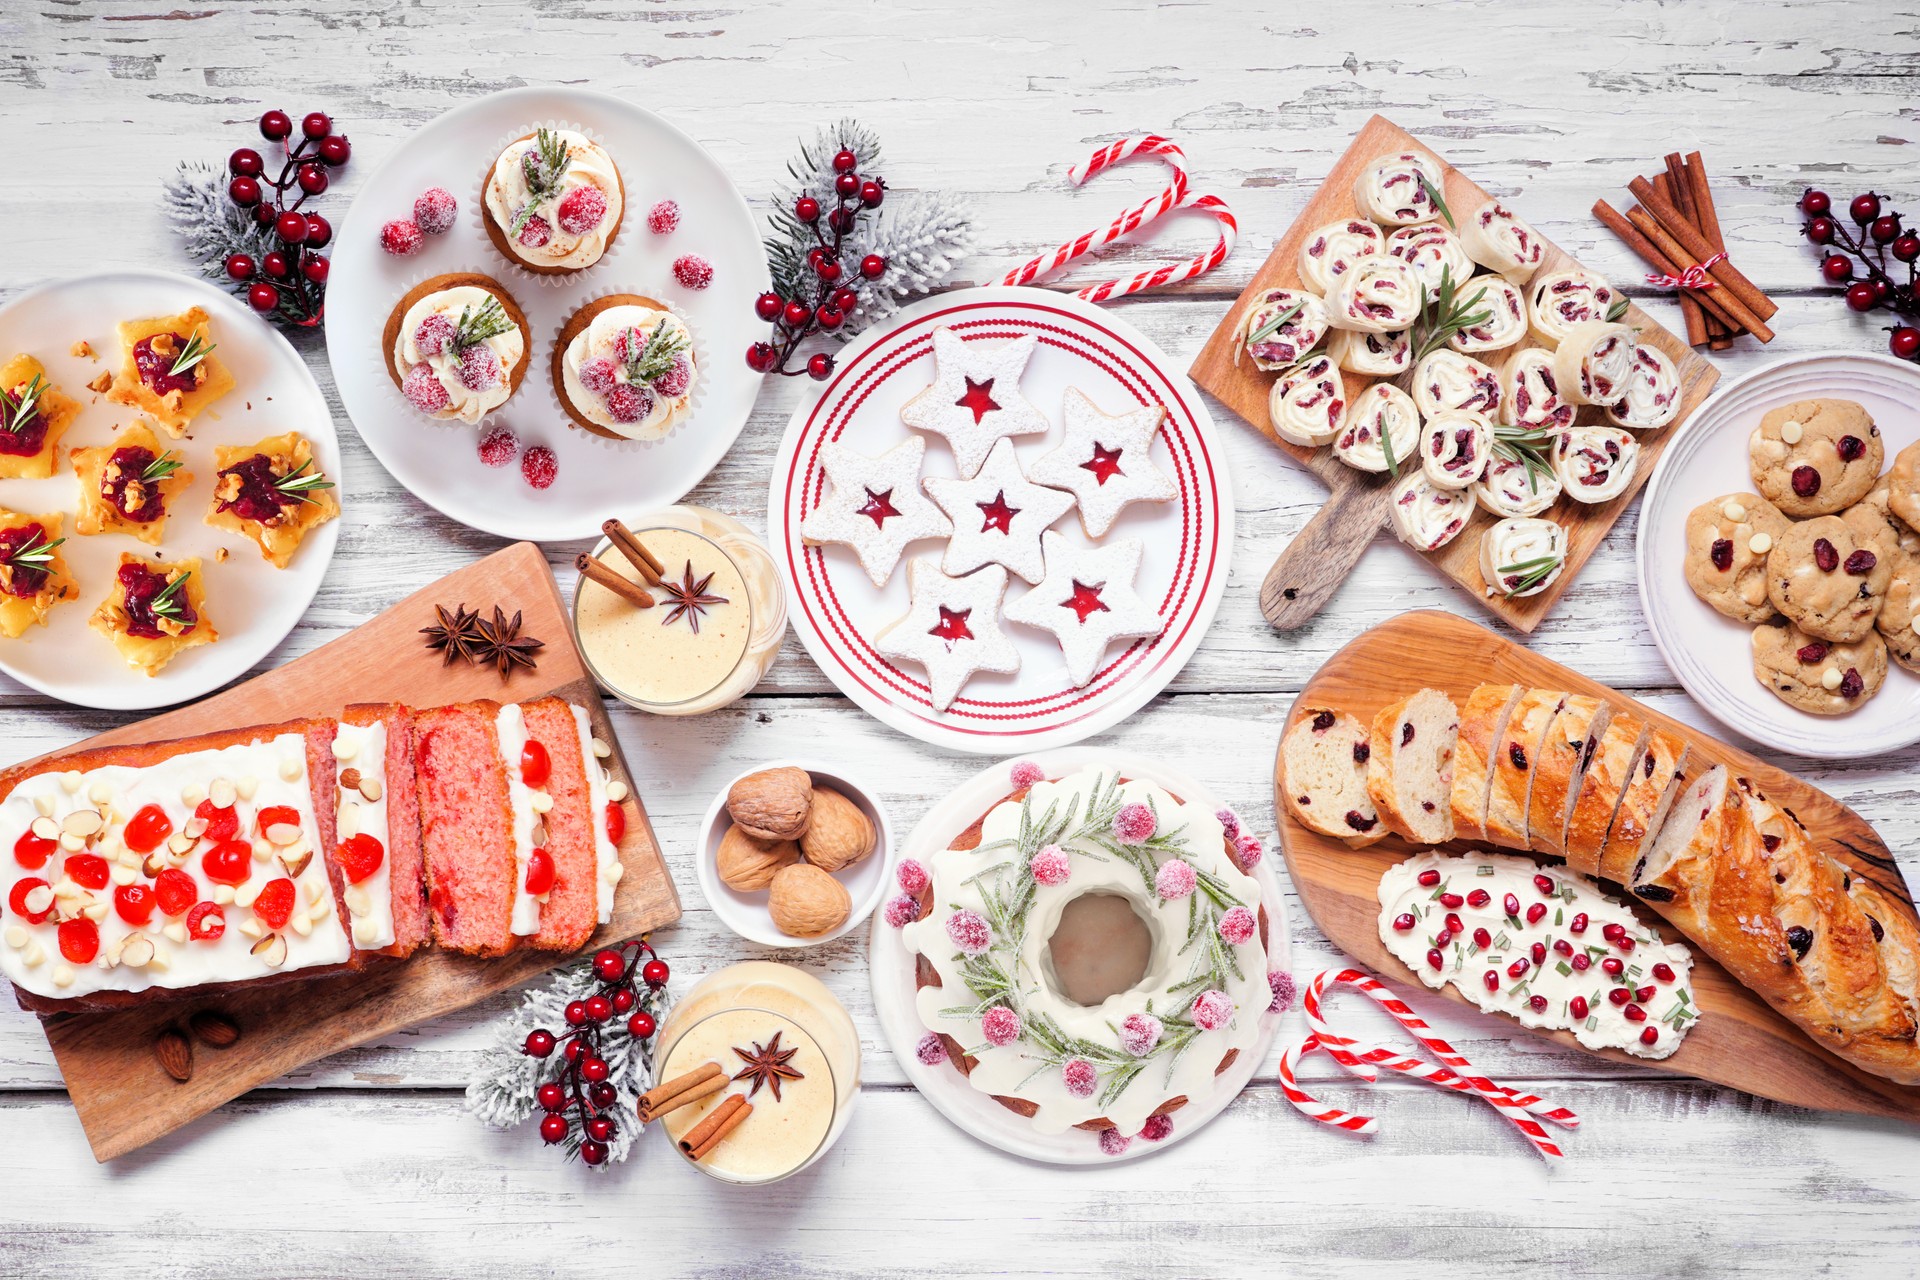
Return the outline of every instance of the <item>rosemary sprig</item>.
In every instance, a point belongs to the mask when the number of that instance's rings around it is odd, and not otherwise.
[[[1429,355],[1444,346],[1448,339],[1464,330],[1490,322],[1493,316],[1490,309],[1476,309],[1486,297],[1484,285],[1463,301],[1459,297],[1462,284],[1453,279],[1450,267],[1444,267],[1438,289],[1431,296],[1422,285],[1421,313],[1417,325],[1421,336],[1414,348],[1411,363],[1416,366]]]
[[[455,347],[462,350],[514,329],[514,322],[507,315],[497,297],[489,296],[477,311],[470,306],[463,306],[453,340]]]
[[[1395,455],[1391,439],[1391,433],[1384,421],[1379,421],[1380,440],[1389,475],[1394,479],[1398,479],[1399,461]]]
[[[53,550],[63,544],[65,537],[47,541],[45,530],[36,526],[34,534],[9,557],[7,563],[13,566],[23,566],[38,570],[51,570]]]
[[[1609,308],[1605,318],[1610,323],[1619,321],[1628,311],[1631,302],[1625,297],[1619,297]]]
[[[191,576],[190,572],[185,572],[168,583],[149,603],[154,616],[177,622],[183,622],[187,605],[183,595],[183,588]]]
[[[1549,555],[1523,561],[1510,565],[1498,566],[1496,572],[1504,582],[1507,575],[1516,573],[1521,575],[1518,581],[1504,591],[1504,597],[1511,598],[1523,594],[1544,582],[1562,562],[1561,557]]]
[[[1432,201],[1449,228],[1457,231],[1457,226],[1442,192],[1428,179],[1424,172],[1416,169],[1416,175],[1422,188]]]
[[[1546,452],[1556,441],[1557,433],[1547,429],[1501,425],[1495,427],[1493,450],[1496,455],[1512,462],[1521,462],[1526,468],[1531,492],[1538,493],[1540,476],[1552,476],[1553,468]]]
[[[629,381],[634,383],[649,384],[669,371],[673,366],[676,357],[690,346],[686,336],[677,326],[669,326],[663,317],[648,334],[638,353],[626,362]],[[622,350],[631,350],[633,330],[629,330],[627,340],[622,345]]]
[[[309,470],[313,465],[311,458],[302,461],[291,473],[275,480],[275,488],[283,495],[302,503],[312,503],[312,498],[308,495],[313,491],[335,487],[333,483],[317,470]]]
[[[177,355],[169,371],[171,376],[180,376],[197,366],[216,348],[218,344],[209,341],[204,333],[196,330],[189,338],[186,344]]]
[[[143,469],[139,478],[143,483],[156,483],[168,477],[183,466],[183,461],[169,450],[157,457]]]
[[[571,155],[567,146],[556,133],[543,127],[536,131],[537,162],[530,164],[536,152],[523,153],[522,173],[527,183],[530,198],[517,213],[508,231],[509,240],[516,237],[534,215],[538,205],[556,192],[561,178],[570,165]]]
[[[1296,303],[1291,307],[1268,321],[1248,336],[1245,345],[1250,346],[1262,341],[1276,333],[1301,312],[1304,306],[1304,301]]]
[[[35,417],[39,400],[47,388],[42,376],[37,372],[21,390],[17,401],[11,393],[0,392],[0,397],[4,398],[6,413],[0,423],[9,434],[17,433]]]

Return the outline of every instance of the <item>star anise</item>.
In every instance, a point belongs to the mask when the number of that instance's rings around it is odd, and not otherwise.
[[[474,661],[477,646],[482,638],[479,628],[479,614],[466,610],[463,603],[450,613],[444,606],[436,606],[437,622],[419,632],[427,637],[425,644],[430,649],[443,651],[443,665],[451,665],[457,660]]]
[[[517,667],[524,667],[530,671],[536,668],[535,654],[544,647],[544,642],[532,637],[521,635],[522,613],[517,611],[509,621],[501,608],[495,605],[491,620],[477,622],[480,638],[475,648],[474,661],[484,664],[491,662],[504,680]]]
[[[685,615],[694,634],[700,631],[699,621],[708,605],[729,603],[726,597],[706,594],[706,589],[714,575],[712,571],[695,583],[690,560],[685,563],[682,582],[662,581],[661,588],[670,607],[660,624],[666,627]]]
[[[735,1081],[753,1080],[748,1093],[749,1098],[757,1094],[763,1083],[769,1086],[776,1101],[781,1100],[781,1082],[785,1080],[806,1078],[802,1073],[788,1064],[798,1051],[798,1047],[781,1050],[780,1045],[782,1032],[777,1031],[765,1045],[754,1043],[751,1052],[736,1046],[732,1049],[747,1066],[731,1078]]]

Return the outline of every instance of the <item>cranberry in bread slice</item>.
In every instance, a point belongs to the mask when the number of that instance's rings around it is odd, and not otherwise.
[[[1487,839],[1487,816],[1494,757],[1512,711],[1526,690],[1516,685],[1481,685],[1474,690],[1462,712],[1456,750],[1454,778],[1449,798],[1457,839],[1482,840]]]
[[[1388,830],[1418,844],[1442,844],[1454,838],[1454,825],[1450,804],[1455,748],[1459,726],[1459,711],[1451,699],[1439,690],[1423,689],[1380,710],[1371,728],[1367,781],[1368,795]]]
[[[1535,776],[1529,797],[1528,844],[1533,851],[1557,855],[1565,850],[1565,828],[1582,781],[1612,714],[1610,707],[1599,699],[1583,695],[1568,695],[1541,740],[1535,765]]]

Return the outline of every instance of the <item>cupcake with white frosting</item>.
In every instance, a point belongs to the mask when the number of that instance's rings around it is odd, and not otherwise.
[[[399,300],[387,319],[382,346],[388,372],[410,405],[430,418],[476,423],[506,402],[518,388],[530,363],[527,318],[509,292],[494,279],[473,272],[436,276],[417,285]]]
[[[608,251],[619,230],[624,212],[624,186],[617,167],[605,149],[585,134],[566,128],[540,128],[507,144],[490,169],[482,185],[482,222],[495,248],[513,264],[539,275],[563,275],[584,270],[597,263]]]
[[[644,295],[617,293],[582,305],[563,325],[554,346],[551,371],[555,394],[573,424],[590,433],[615,440],[652,441],[666,436],[691,407],[699,375],[692,336],[684,322],[663,303]]]

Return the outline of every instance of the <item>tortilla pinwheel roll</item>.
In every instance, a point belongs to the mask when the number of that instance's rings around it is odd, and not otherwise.
[[[1573,326],[1555,350],[1553,372],[1560,398],[1572,404],[1613,404],[1624,395],[1633,366],[1634,340],[1629,326],[1594,319]]]
[[[1498,593],[1514,599],[1535,595],[1547,589],[1564,570],[1568,547],[1565,529],[1555,521],[1533,518],[1503,518],[1483,533],[1480,548],[1480,570],[1489,595]]]
[[[1674,420],[1680,408],[1681,388],[1677,368],[1664,352],[1647,344],[1636,344],[1633,353],[1633,366],[1623,394],[1619,400],[1606,406],[1604,415],[1614,425],[1638,431],[1654,430],[1667,426]]]
[[[1470,307],[1470,312],[1485,312],[1488,318],[1481,323],[1463,327],[1448,338],[1449,348],[1464,353],[1482,353],[1511,347],[1525,336],[1527,331],[1526,307],[1521,292],[1506,279],[1496,276],[1483,276],[1463,287],[1463,295],[1470,298],[1478,291],[1481,300]]]
[[[1273,430],[1284,440],[1303,447],[1316,447],[1329,443],[1338,434],[1348,415],[1343,378],[1329,356],[1322,354],[1313,356],[1282,373],[1270,389],[1269,409]]]
[[[1407,330],[1418,317],[1422,305],[1421,288],[1411,268],[1403,260],[1384,255],[1371,255],[1360,259],[1342,276],[1327,300],[1330,323],[1336,328],[1381,333]]]
[[[1559,396],[1553,368],[1554,352],[1543,347],[1528,347],[1513,352],[1504,363],[1499,374],[1504,421],[1520,427],[1557,429],[1572,426],[1577,410]]]
[[[1473,487],[1472,493],[1479,504],[1497,517],[1534,516],[1550,507],[1560,495],[1561,483],[1553,469],[1528,464],[1522,457],[1495,453],[1485,474]]]
[[[1463,531],[1471,519],[1474,509],[1472,497],[1463,491],[1442,488],[1433,484],[1422,471],[1414,470],[1402,477],[1391,489],[1389,512],[1392,526],[1399,539],[1420,552],[1431,552],[1449,543]]]
[[[1285,368],[1303,359],[1323,341],[1328,331],[1327,312],[1319,296],[1303,291],[1276,288],[1265,290],[1249,309],[1245,333],[1245,348],[1256,368],[1268,372]]]
[[[1557,348],[1574,326],[1590,321],[1607,319],[1620,298],[1605,279],[1579,268],[1569,268],[1548,273],[1537,278],[1529,286],[1529,327],[1535,337],[1549,348]]]
[[[1334,329],[1328,341],[1327,352],[1341,369],[1366,376],[1391,377],[1407,372],[1411,365],[1411,341],[1407,331],[1384,333]]]
[[[1498,415],[1500,404],[1499,377],[1491,368],[1470,356],[1450,350],[1439,350],[1426,356],[1415,369],[1411,389],[1415,403],[1424,417],[1445,411],[1463,411],[1476,413],[1491,419]]]
[[[1534,229],[1498,201],[1490,199],[1475,209],[1461,225],[1459,233],[1466,252],[1473,261],[1502,275],[1524,283],[1541,264],[1544,254],[1544,242]]]
[[[1407,263],[1431,296],[1438,292],[1443,276],[1449,276],[1454,283],[1463,286],[1474,273],[1474,265],[1455,234],[1442,223],[1432,222],[1398,228],[1386,237],[1384,252]]]
[[[1621,427],[1571,427],[1561,433],[1553,455],[1555,472],[1568,496],[1583,503],[1594,504],[1612,500],[1624,493],[1633,480],[1640,446],[1632,433]]]
[[[1332,444],[1333,454],[1346,465],[1365,472],[1382,473],[1411,462],[1419,447],[1421,418],[1410,396],[1390,384],[1374,382],[1357,397],[1348,413],[1346,423]]]
[[[1359,258],[1382,252],[1385,237],[1377,225],[1360,217],[1328,223],[1314,230],[1301,246],[1298,264],[1300,277],[1307,288],[1324,297],[1341,277]]]
[[[1493,430],[1487,419],[1476,414],[1445,410],[1427,418],[1420,429],[1420,465],[1430,481],[1441,488],[1465,490],[1484,475],[1492,456]]]
[[[1440,216],[1432,193],[1442,190],[1442,177],[1437,161],[1420,153],[1404,152],[1378,157],[1367,165],[1356,179],[1353,194],[1356,207],[1362,216],[1384,226],[1395,227],[1430,221]]]

